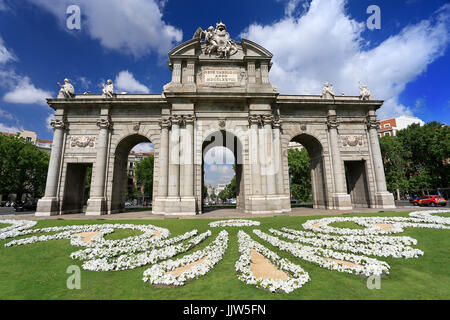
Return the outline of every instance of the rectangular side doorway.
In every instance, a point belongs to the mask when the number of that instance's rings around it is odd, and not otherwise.
[[[370,202],[366,170],[366,163],[364,159],[360,161],[344,161],[345,167],[345,171],[347,186],[347,193],[350,194],[352,203],[354,207],[366,208],[370,207]]]
[[[83,208],[89,196],[89,192],[91,180],[92,163],[69,163],[67,164],[62,209],[62,214],[73,213],[83,213]]]

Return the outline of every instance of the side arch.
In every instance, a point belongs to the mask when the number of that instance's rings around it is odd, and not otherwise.
[[[307,150],[310,161],[311,184],[313,204],[314,208],[329,208],[328,197],[328,189],[326,183],[326,172],[324,162],[324,149],[322,144],[318,138],[308,133],[303,132],[292,137],[290,141],[293,141],[299,143]]]

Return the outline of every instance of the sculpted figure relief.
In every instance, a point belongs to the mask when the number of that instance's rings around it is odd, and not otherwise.
[[[58,83],[60,82],[56,83],[62,88],[59,90],[58,97],[59,98],[74,98],[75,96],[74,92],[74,88],[72,84],[70,83],[69,79],[65,78],[64,80],[64,84]]]
[[[367,85],[363,84],[361,85],[360,81],[359,83],[360,95],[360,100],[373,100],[373,97],[370,91],[367,89]]]
[[[217,57],[222,58],[230,57],[235,54],[239,50],[233,40],[232,41],[229,34],[226,30],[226,25],[221,22],[216,24],[216,30],[211,25],[207,30],[203,30],[199,27],[196,31],[193,38],[205,39],[205,42],[207,45],[203,53],[209,55],[216,52]]]
[[[109,98],[113,98],[114,96],[114,86],[112,82],[112,80],[107,80],[107,84],[105,85],[103,85],[103,91],[102,89],[103,95],[104,97]]]
[[[322,93],[322,98],[327,99],[333,99],[335,98],[335,94],[333,90],[333,85],[330,83],[326,82],[324,85],[324,87]]]

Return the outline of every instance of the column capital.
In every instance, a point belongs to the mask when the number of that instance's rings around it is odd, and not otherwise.
[[[248,120],[250,125],[259,125],[259,124],[261,121],[261,117],[258,115],[249,115]]]
[[[170,119],[161,119],[160,121],[160,125],[162,129],[169,128],[171,126],[171,122]]]
[[[327,125],[329,129],[336,129],[338,128],[340,124],[338,120],[334,118],[335,119],[329,118],[327,120]]]
[[[100,118],[102,119],[97,120],[97,126],[101,129],[108,129],[112,127],[112,122],[108,119]]]
[[[366,125],[368,129],[368,130],[373,129],[379,129],[380,127],[380,122],[375,118],[367,118],[366,121]]]
[[[51,125],[53,129],[63,129],[67,127],[69,125],[63,120],[52,119],[50,125]]]
[[[273,121],[274,123],[274,119],[273,115],[263,115],[262,118],[263,124],[266,125],[272,125]]]
[[[190,124],[194,123],[195,119],[195,115],[193,114],[189,114],[187,115],[183,115],[183,119],[186,124],[188,123]]]
[[[273,124],[274,128],[278,129],[282,129],[281,128],[282,121],[278,118],[279,119],[274,119]]]
[[[182,117],[178,115],[175,115],[170,118],[171,124],[172,125],[180,125],[182,121]]]

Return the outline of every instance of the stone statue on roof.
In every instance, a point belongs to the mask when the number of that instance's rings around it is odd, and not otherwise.
[[[324,85],[324,87],[322,93],[322,98],[325,99],[333,99],[335,98],[335,94],[333,90],[333,85],[330,83],[326,82]]]
[[[70,98],[74,98],[75,96],[74,92],[74,88],[69,79],[65,78],[64,80],[64,84],[58,83],[60,82],[56,83],[62,88],[59,91],[57,98],[66,98],[66,99]]]
[[[103,91],[102,89],[103,97],[109,98],[113,98],[114,96],[114,86],[112,80],[107,80],[107,84],[105,85],[103,85]]]
[[[199,27],[196,31],[193,38],[205,39],[206,47],[203,53],[209,55],[215,53],[218,58],[226,58],[231,56],[235,54],[238,50],[238,48],[226,30],[226,25],[222,22],[216,24],[215,30],[211,25],[207,30],[203,30]]]
[[[369,100],[373,100],[373,97],[371,93],[367,88],[367,85],[365,84],[361,84],[359,81],[360,97],[359,95],[360,100],[364,100],[362,101]]]

